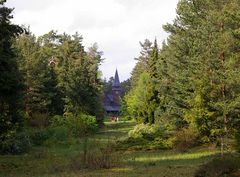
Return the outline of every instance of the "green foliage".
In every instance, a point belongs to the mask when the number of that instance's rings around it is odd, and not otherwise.
[[[44,144],[44,142],[51,138],[49,131],[47,130],[49,129],[35,129],[33,130],[29,130],[29,134],[31,141],[32,144],[36,146],[40,146]]]
[[[121,113],[124,115],[130,114],[130,117],[135,117],[141,122],[154,124],[156,116],[156,109],[159,103],[158,92],[156,88],[156,84],[158,75],[157,70],[157,64],[159,57],[159,51],[157,42],[155,39],[153,47],[150,41],[146,39],[144,43],[140,43],[142,50],[139,57],[135,59],[138,61],[132,72],[131,79],[131,89],[124,99],[124,108]]]
[[[44,144],[48,145],[52,145],[56,143],[69,143],[73,137],[73,133],[72,133],[71,129],[68,128],[70,127],[64,126],[59,126],[55,127],[51,127],[47,129],[48,140],[47,138],[44,143]]]
[[[21,82],[21,75],[19,72],[16,59],[16,55],[12,47],[12,40],[22,33],[23,29],[19,26],[11,23],[11,19],[13,18],[12,13],[13,9],[5,7],[5,1],[0,1],[0,44],[0,69],[1,73],[0,82],[0,146],[5,146],[4,143],[11,144],[11,140],[10,136],[14,134],[10,133],[15,131],[22,126],[23,119],[20,113],[22,104],[21,97],[22,97],[23,85]]]
[[[103,81],[103,87],[104,93],[110,93],[112,90],[112,85],[114,81],[114,77],[110,77],[108,80],[108,82],[105,78]]]
[[[3,154],[18,154],[25,153],[29,151],[32,145],[31,142],[30,138],[27,132],[11,132],[7,135],[9,136],[5,136],[4,140],[1,141],[0,148],[0,153]]]
[[[198,141],[197,140],[197,136],[195,132],[192,131],[194,130],[183,128],[185,129],[180,130],[175,133],[175,138],[174,147],[177,151],[184,152],[185,152],[191,148],[197,145]]]
[[[95,44],[86,51],[85,50],[82,44],[82,37],[77,34],[71,35],[65,34],[58,34],[54,31],[50,31],[50,32],[37,38],[29,32],[18,37],[14,44],[14,48],[18,54],[20,70],[24,77],[25,91],[25,103],[26,111],[30,117],[36,113],[54,115],[61,115],[64,113],[70,113],[75,114],[80,111],[101,118],[103,114],[101,102],[102,86],[100,75],[99,66],[102,61],[101,57],[102,53],[98,51],[97,43]]]
[[[170,34],[167,41],[163,42],[162,49],[158,50],[157,42],[152,43],[147,40],[142,44],[142,50],[137,63],[132,72],[132,88],[128,94],[124,97],[124,110],[141,122],[150,123],[166,124],[177,131],[188,129],[190,133],[197,134],[192,137],[185,132],[178,132],[182,135],[176,139],[183,137],[180,141],[184,145],[184,141],[189,141],[190,145],[196,135],[201,143],[221,142],[223,148],[226,139],[233,136],[234,131],[238,128],[239,121],[240,79],[239,64],[240,60],[239,45],[239,9],[240,5],[238,0],[221,1],[199,0],[180,0],[176,9],[178,14],[172,24],[167,24],[162,27]]]
[[[172,138],[171,133],[172,132],[169,132],[165,129],[156,125],[144,124],[139,124],[135,126],[133,130],[129,131],[127,139],[118,142],[121,150],[122,149],[141,150],[168,149],[173,147],[174,138]]]
[[[126,80],[122,82],[121,81],[121,86],[123,93],[122,95],[124,96],[125,95],[130,91],[132,86],[131,85],[131,81],[132,80],[128,79]]]
[[[152,136],[150,135],[154,135],[158,130],[158,127],[156,126],[152,126],[148,124],[138,124],[140,125],[136,125],[133,130],[129,131],[128,135],[130,136],[128,137],[135,138],[143,138],[147,137],[145,138]]]
[[[140,41],[141,50],[140,55],[137,59],[136,57],[135,60],[139,61],[137,62],[135,67],[134,67],[132,72],[131,75],[131,84],[133,89],[137,86],[140,78],[140,75],[144,72],[150,71],[149,70],[149,62],[152,52],[152,41],[151,43],[148,39],[144,39],[146,40],[142,43]]]
[[[158,47],[157,40],[155,39],[153,48],[151,54],[151,55],[148,62],[149,62],[149,72],[150,76],[154,81],[158,76],[157,70],[156,66],[157,68],[157,63],[159,59],[159,51]]]
[[[154,88],[151,82],[151,78],[150,78],[149,74],[144,72],[140,76],[137,86],[126,95],[124,99],[126,106],[125,110],[126,110],[130,117],[134,117],[136,118],[138,122],[150,123],[154,123],[154,112],[157,105],[155,100],[154,99]]]
[[[81,176],[81,175],[98,177],[101,176],[141,176],[146,176],[146,170],[148,171],[148,175],[154,176],[179,177],[190,177],[194,176],[194,173],[198,166],[211,160],[218,152],[218,151],[201,148],[193,149],[188,153],[179,153],[171,150],[147,151],[117,151],[117,154],[112,148],[108,149],[113,153],[106,154],[104,150],[105,145],[112,145],[111,141],[116,141],[116,136],[119,138],[123,138],[127,135],[126,131],[133,128],[136,123],[132,122],[123,122],[119,123],[111,123],[107,124],[104,130],[99,132],[99,133],[88,138],[87,145],[88,153],[92,160],[91,164],[96,164],[94,160],[95,159],[104,159],[100,157],[110,156],[110,169],[107,169],[92,165],[93,167],[84,166],[83,159],[84,140],[82,138],[70,144],[67,142],[62,146],[55,143],[51,146],[37,147],[32,149],[29,153],[15,156],[9,155],[0,155],[0,176],[10,176],[14,177],[23,176],[30,176],[34,177],[41,176]],[[95,158],[94,157],[95,152],[97,154]],[[101,150],[104,153],[100,153]],[[98,160],[99,163],[102,163]]]
[[[76,137],[80,137],[89,135],[93,133],[97,132],[98,128],[97,121],[96,123],[96,118],[92,116],[83,114],[80,114],[76,116],[74,116],[70,114],[71,115],[65,116],[55,116],[51,121],[51,126],[54,127],[65,127],[69,129],[69,133],[70,132]]]

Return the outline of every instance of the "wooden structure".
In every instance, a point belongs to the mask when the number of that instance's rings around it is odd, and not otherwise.
[[[104,108],[107,114],[111,117],[111,121],[116,121],[118,118],[121,106],[121,102],[120,97],[122,93],[122,91],[119,79],[118,72],[117,70],[116,70],[114,79],[112,85],[112,89],[111,93],[106,93],[104,97]]]

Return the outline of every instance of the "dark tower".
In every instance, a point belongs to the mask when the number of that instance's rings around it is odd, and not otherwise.
[[[120,111],[121,105],[121,100],[120,98],[122,91],[120,83],[117,68],[115,74],[115,76],[112,85],[112,91],[110,93],[106,93],[104,99],[104,108],[107,113],[111,116],[118,117]]]
[[[120,101],[121,89],[119,78],[117,68],[116,70],[114,80],[112,86],[112,93],[116,104],[117,103],[119,105],[120,105]]]

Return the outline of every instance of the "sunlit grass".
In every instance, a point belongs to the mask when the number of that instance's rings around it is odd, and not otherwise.
[[[219,153],[218,151],[213,151],[215,152],[202,152],[190,153],[186,153],[168,154],[169,155],[161,154],[147,154],[140,157],[136,157],[135,160],[136,161],[143,162],[147,162],[152,161],[150,162],[159,161],[177,160],[185,160],[198,159],[204,157],[212,156],[215,155]]]
[[[192,177],[196,169],[201,165],[207,162],[216,156],[220,152],[215,150],[210,150],[206,148],[192,150],[192,152],[184,153],[179,153],[171,150],[163,151],[134,151],[120,152],[122,160],[119,166],[108,169],[100,169],[96,170],[88,169],[81,169],[73,170],[69,164],[71,164],[73,159],[83,152],[83,147],[84,139],[75,139],[71,142],[62,144],[50,144],[49,146],[41,147],[37,147],[27,154],[21,155],[12,155],[0,156],[0,177],[10,176],[15,177],[19,176],[23,177],[28,176],[34,177],[38,176],[45,177],[43,176],[52,177],[76,177],[82,176],[87,177],[151,177],[155,176],[164,177]],[[99,133],[88,138],[89,146],[95,145],[100,146],[106,143],[114,141],[119,138],[123,138],[127,136],[128,131],[131,130],[136,123],[134,122],[120,122],[116,123],[108,122],[103,130],[102,128]]]

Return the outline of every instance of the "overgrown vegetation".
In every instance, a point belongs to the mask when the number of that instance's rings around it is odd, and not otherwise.
[[[107,144],[103,144],[99,141],[97,140],[85,139],[83,146],[83,152],[79,155],[74,158],[73,159],[71,163],[72,168],[74,168],[74,170],[89,169],[108,169],[119,166],[119,164],[121,161],[121,157],[119,153],[115,150],[113,142],[108,141]]]
[[[128,128],[124,127],[126,123],[109,124],[99,130],[99,125],[103,119],[104,114],[101,102],[103,89],[108,90],[111,82],[101,81],[101,74],[99,67],[102,61],[102,54],[95,43],[87,51],[82,43],[83,37],[77,33],[70,35],[65,33],[59,34],[55,31],[36,37],[30,30],[11,23],[13,9],[4,6],[6,0],[0,0],[0,122],[0,155],[0,175],[22,176],[37,176],[68,173],[76,172],[82,174],[86,172],[91,176],[96,176],[95,172],[102,172],[104,176],[115,175],[114,168],[122,175],[131,174],[141,176],[147,170],[153,172],[149,175],[174,176],[189,176],[204,177],[239,176],[239,154],[223,155],[235,136],[236,150],[240,152],[240,72],[239,68],[240,64],[240,0],[180,0],[177,7],[177,16],[172,24],[163,25],[164,30],[170,34],[159,48],[156,38],[153,43],[147,39],[140,44],[142,49],[132,72],[131,79],[124,83],[127,92],[122,101],[122,109],[121,113],[127,120],[134,119],[137,123],[127,136],[117,139],[116,145],[113,140],[127,134]],[[217,146],[212,149],[199,150],[196,148],[212,144]],[[110,124],[113,128],[108,130]]]
[[[29,142],[40,145],[47,139],[56,139],[57,141],[67,136],[85,136],[97,130],[96,122],[102,120],[104,113],[101,103],[102,89],[102,82],[100,78],[99,66],[102,61],[101,54],[98,50],[97,44],[93,45],[86,51],[82,43],[82,37],[77,33],[73,35],[62,34],[52,31],[44,35],[37,37],[31,33],[29,29],[24,29],[11,23],[12,13],[13,9],[8,8],[4,6],[6,0],[0,0],[0,36],[1,40],[0,45],[0,68],[1,72],[0,87],[0,153],[18,153],[25,152],[30,149]],[[32,135],[31,130],[34,126],[36,129],[36,135]]]
[[[239,50],[239,31],[240,21],[239,10],[240,6],[239,1],[235,0],[221,1],[213,0],[180,0],[177,7],[177,16],[172,24],[169,23],[163,26],[164,30],[169,33],[169,37],[163,43],[160,50],[155,39],[154,43],[147,39],[141,44],[141,51],[136,64],[132,72],[131,81],[132,87],[130,91],[125,97],[123,102],[124,114],[135,119],[141,123],[164,126],[166,131],[175,131],[172,135],[176,140],[175,147],[184,151],[195,145],[213,143],[221,146],[223,152],[225,147],[227,147],[227,141],[235,136],[235,131],[239,129],[240,91],[240,72],[238,68],[240,55]]]
[[[98,131],[98,125],[95,117],[87,115],[82,114],[75,117],[73,116],[62,117],[60,116],[56,116],[52,118],[48,126],[42,127],[28,127],[23,130],[25,131],[17,132],[12,132],[13,134],[1,142],[1,153],[14,154],[25,153],[29,151],[32,147],[39,146],[50,146],[56,144],[65,144],[70,143],[76,138],[84,138],[89,136]]]
[[[118,142],[118,148],[122,149],[123,150],[151,150],[168,149],[172,148],[174,143],[174,138],[171,137],[171,132],[167,133],[164,129],[157,126],[152,126],[149,124],[140,124],[135,126],[133,130],[129,131],[128,136],[127,138]]]
[[[170,177],[174,176],[185,177],[192,177],[199,166],[205,164],[220,154],[216,149],[201,148],[193,149],[189,152],[185,153],[181,153],[170,150],[144,151],[119,151],[118,148],[116,152],[113,147],[119,147],[114,143],[116,139],[127,138],[129,129],[130,131],[137,124],[133,122],[121,122],[119,123],[107,123],[105,129],[96,134],[89,136],[86,140],[85,138],[63,139],[57,142],[47,141],[41,146],[35,146],[29,153],[20,155],[0,155],[0,176],[21,176],[25,177],[30,176],[83,176],[91,176],[95,177],[104,176],[146,176],[146,170],[148,176],[163,176]],[[86,159],[85,164],[84,159]]]

